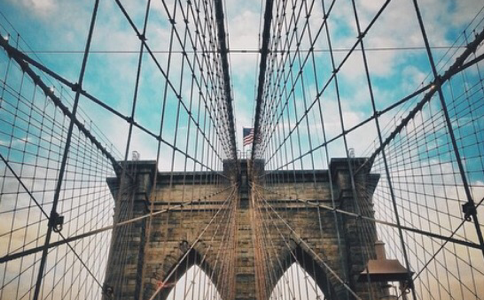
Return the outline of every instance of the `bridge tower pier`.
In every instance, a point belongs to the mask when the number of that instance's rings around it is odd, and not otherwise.
[[[305,204],[302,199],[326,206],[331,205],[330,182],[332,186],[336,208],[373,217],[371,197],[380,175],[372,174],[367,166],[355,175],[356,195],[350,180],[348,160],[344,159],[332,159],[330,170],[292,171],[279,171],[275,176],[292,180],[272,181],[263,175],[263,161],[255,162],[253,170],[248,170],[248,161],[225,161],[223,172],[192,172],[168,173],[158,172],[154,161],[129,161],[125,167],[130,175],[124,177],[126,189],[119,190],[122,173],[118,172],[116,177],[107,179],[116,203],[115,220],[122,221],[149,214],[151,205],[155,207],[154,212],[169,210],[152,218],[149,231],[149,218],[119,227],[113,231],[113,239],[105,282],[106,299],[148,299],[156,290],[161,289],[157,299],[166,299],[176,282],[194,265],[198,265],[210,278],[223,300],[268,300],[276,284],[293,262],[304,262],[303,268],[315,281],[328,299],[353,299],[342,283],[341,279],[363,299],[370,299],[379,293],[380,288],[377,284],[357,283],[357,277],[364,269],[368,259],[375,258],[373,244],[377,240],[375,224],[368,220],[366,236],[362,239],[358,228],[362,223],[352,216],[336,215],[331,211]],[[258,249],[256,222],[261,216],[255,207],[260,200],[251,188],[250,183],[267,186],[275,195],[266,195],[266,201],[287,224],[276,220],[270,234],[274,242],[265,249]],[[366,160],[362,158],[352,158],[350,163],[353,170],[357,170]],[[205,236],[199,237],[200,230],[210,222],[219,226],[209,226]],[[261,256],[261,251],[278,254],[270,257]],[[233,205],[226,205],[232,193]],[[230,290],[223,290],[222,286],[232,286]],[[221,228],[235,228],[224,232]],[[215,213],[222,207],[220,213],[214,218]],[[210,195],[201,199],[199,195]],[[268,261],[256,262],[264,258]],[[257,263],[264,267],[256,268]],[[338,275],[331,274],[328,268]]]

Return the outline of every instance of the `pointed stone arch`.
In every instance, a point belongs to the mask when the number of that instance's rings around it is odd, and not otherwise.
[[[309,274],[319,288],[324,294],[327,299],[335,300],[339,299],[339,293],[336,292],[335,287],[338,283],[335,277],[328,274],[326,270],[313,256],[300,245],[292,242],[291,250],[288,249],[282,252],[281,255],[276,263],[283,268],[275,268],[271,271],[273,275],[267,274],[273,277],[272,284],[268,286],[268,291],[267,296],[270,296],[279,281],[290,267],[295,263],[299,265],[305,272]]]
[[[222,300],[219,291],[215,287],[212,280],[210,278],[209,274],[207,274],[197,265],[195,264],[189,268],[183,276],[179,278],[175,285],[171,289],[168,295],[167,300],[177,300],[181,299],[188,300],[207,299],[218,300]]]
[[[198,266],[213,283],[219,295],[223,295],[222,294],[219,288],[219,277],[214,271],[207,257],[200,253],[200,249],[193,248],[189,249],[179,257],[179,259],[168,268],[164,278],[162,279],[153,286],[153,282],[145,287],[145,292],[152,291],[157,288],[159,283],[166,281],[165,286],[160,292],[157,298],[159,300],[166,300],[177,282],[186,274],[188,270],[194,266]],[[172,260],[171,255],[167,255],[167,260]],[[173,274],[168,279],[169,274]]]
[[[271,293],[268,299],[278,299],[295,300],[302,300],[309,299],[320,300],[327,299],[322,291],[317,284],[313,277],[305,271],[303,267],[295,261],[285,272],[281,278],[276,284]]]
[[[367,263],[361,253],[372,247],[377,233],[373,229],[369,239],[360,241],[357,230],[358,222],[354,217],[338,215],[336,220],[332,210],[320,210],[314,206],[308,207],[298,199],[311,199],[326,206],[333,205],[330,190],[330,183],[335,193],[334,206],[354,213],[355,200],[348,174],[348,164],[346,160],[332,160],[331,169],[316,172],[297,171],[296,178],[304,178],[299,182],[291,183],[291,188],[297,183],[299,194],[270,200],[273,210],[277,212],[277,217],[271,218],[266,237],[270,242],[263,244],[263,249],[253,244],[256,234],[252,219],[250,201],[251,194],[246,183],[238,186],[236,221],[234,251],[223,247],[223,237],[215,232],[215,228],[210,228],[202,237],[200,226],[209,222],[213,216],[213,211],[219,209],[231,193],[229,187],[222,193],[213,195],[209,201],[203,201],[192,206],[181,206],[165,212],[162,217],[152,218],[149,234],[147,218],[123,229],[122,235],[113,234],[113,245],[125,244],[125,248],[113,246],[104,284],[106,290],[111,290],[114,299],[147,299],[156,291],[158,282],[163,282],[172,270],[179,268],[171,281],[176,282],[195,263],[205,261],[198,266],[208,274],[223,299],[255,299],[256,295],[260,295],[260,300],[267,300],[277,282],[294,261],[305,261],[301,266],[312,277],[328,299],[346,299],[347,290],[340,280],[344,280],[362,299],[370,299],[365,286],[356,280]],[[132,218],[149,214],[150,199],[162,199],[153,202],[157,211],[166,204],[161,196],[157,198],[152,195],[167,193],[171,195],[170,203],[180,203],[180,188],[186,176],[198,177],[196,173],[179,174],[172,179],[169,175],[159,172],[157,186],[150,186],[157,166],[149,162],[136,162],[138,170],[133,196],[116,197],[119,178],[108,179],[118,206],[128,201],[133,201]],[[368,217],[373,217],[372,211],[371,196],[380,176],[369,173],[369,169],[362,169],[357,178],[357,200],[362,211],[368,212]],[[204,190],[209,191],[216,190],[210,185],[197,180],[191,188],[195,191]],[[229,278],[236,286],[229,291],[221,291],[222,282],[219,278]],[[218,257],[217,249],[224,249],[222,255],[234,254],[232,263]],[[255,252],[265,264],[255,273]],[[286,183],[275,183],[273,189],[286,190]],[[356,158],[351,161],[357,167],[366,161],[362,158]],[[161,294],[158,299],[166,299],[170,289]],[[247,161],[238,166],[247,173]],[[306,178],[314,178],[317,183],[306,183]],[[179,245],[184,241],[190,246],[185,249]],[[123,274],[121,282],[116,280],[117,274]],[[340,279],[329,273],[327,265]],[[119,221],[129,218],[121,215]],[[369,228],[375,225],[369,222]],[[229,222],[235,219],[223,220]]]

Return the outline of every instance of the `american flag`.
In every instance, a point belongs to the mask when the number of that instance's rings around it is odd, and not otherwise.
[[[243,128],[243,146],[244,146],[248,145],[252,143],[254,138],[254,128]]]

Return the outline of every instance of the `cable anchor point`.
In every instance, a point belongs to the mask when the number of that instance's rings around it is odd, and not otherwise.
[[[474,204],[475,203],[468,202],[462,205],[462,209],[464,213],[464,218],[466,221],[470,221],[472,220],[472,216],[476,214],[476,208]]]
[[[110,299],[113,297],[114,293],[114,288],[110,285],[106,283],[105,282],[102,288],[103,293]]]
[[[57,212],[52,212],[51,216],[49,220],[49,226],[52,227],[54,232],[59,233],[61,230],[62,232],[64,221],[64,216],[59,215]]]

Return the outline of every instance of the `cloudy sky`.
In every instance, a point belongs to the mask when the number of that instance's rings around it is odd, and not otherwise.
[[[77,82],[94,1],[16,0],[0,0],[0,32],[3,36],[10,35],[10,43],[15,44],[19,33],[22,49],[71,82]],[[365,38],[365,43],[377,109],[383,109],[432,81],[431,72],[412,1],[392,0]],[[124,115],[130,115],[136,77],[136,71],[140,42],[116,3],[111,0],[101,1],[83,88]],[[229,49],[234,50],[229,55],[236,119],[238,148],[242,150],[242,127],[251,127],[253,123],[256,82],[258,73],[261,21],[264,5],[260,0],[225,0]],[[453,1],[449,0],[421,0],[420,4],[432,51],[440,73],[444,71],[462,51],[462,47],[466,42],[462,32],[467,29],[466,36],[471,37],[473,28],[482,28],[482,0]],[[373,115],[360,51],[355,51],[338,72],[345,129],[355,125]],[[160,117],[165,81],[152,60],[144,59],[135,120],[156,133],[160,127]],[[341,62],[356,41],[357,33],[350,1],[337,0],[329,21],[332,45],[335,50],[336,65]],[[121,158],[125,152],[128,124],[83,98],[80,104],[84,120],[93,122],[120,153],[116,158]],[[159,62],[166,69],[171,28],[162,1],[153,0],[146,37]],[[326,38],[322,35],[315,43],[317,76],[305,75],[305,83],[308,90],[308,102],[313,100],[323,84],[330,76],[332,71]],[[375,148],[376,129],[373,122],[347,136],[350,147],[354,148],[357,156],[369,155]],[[328,139],[342,133],[338,104],[334,96],[334,90],[330,89],[323,105]],[[142,159],[156,159],[157,141],[138,130],[134,130],[131,150],[139,151]],[[367,26],[383,4],[382,0],[356,1],[362,28]],[[121,2],[137,27],[141,29],[146,1],[124,0]],[[414,102],[410,101],[407,105],[380,117],[385,135],[392,130]],[[176,101],[167,103],[168,112],[164,125],[164,137],[171,142],[174,138]],[[466,166],[471,183],[483,187],[482,162],[476,164],[469,160]],[[309,23],[314,34],[324,21],[320,2],[314,4]],[[313,146],[322,144],[321,125],[312,116],[307,131],[314,134]],[[328,147],[331,157],[344,156],[345,152],[340,139]],[[180,54],[172,56],[172,74],[180,73]],[[307,135],[302,134],[302,148],[294,157],[311,150],[307,142]],[[465,148],[468,156],[474,156],[482,143]],[[471,82],[481,75],[471,69],[466,80]],[[183,24],[179,13],[174,16],[178,30],[182,31]],[[435,156],[421,161],[428,164],[434,163],[443,157]],[[176,157],[174,169],[183,169],[182,158]],[[54,82],[56,94],[70,93]],[[180,95],[183,100],[189,98],[189,91],[181,89]],[[170,169],[172,164],[161,161],[159,169]],[[175,85],[187,74],[170,78]],[[455,169],[444,164],[430,174],[442,172],[442,168]],[[303,40],[301,49],[308,48],[307,40]],[[432,109],[424,112],[426,118],[432,114]],[[326,167],[323,158],[317,167]],[[280,124],[287,130],[291,129],[289,124]],[[418,120],[412,126],[424,126]],[[302,94],[296,94],[300,105]],[[180,50],[179,45],[174,45],[175,52]],[[468,84],[464,80],[459,89]],[[188,130],[180,126],[182,134]],[[331,1],[324,1],[327,8]],[[456,42],[458,47],[450,48]]]
[[[391,2],[365,39],[365,44],[374,86],[377,109],[381,109],[409,94],[429,81],[430,70],[412,2],[399,0]],[[17,31],[44,64],[72,82],[77,81],[91,13],[93,1],[20,0],[16,1],[3,0],[1,4],[1,11],[13,26],[5,25],[2,34],[7,30],[12,34]],[[91,49],[93,50],[88,64],[84,89],[125,115],[129,115],[133,94],[139,45],[139,41],[114,1],[101,1]],[[264,6],[259,0],[243,1],[225,1],[227,21],[229,48],[233,50],[248,50],[246,53],[235,51],[229,57],[230,61],[239,150],[242,146],[241,128],[252,126],[259,54],[254,53],[260,46],[261,17]],[[439,60],[475,16],[482,7],[480,0],[458,1],[446,1],[431,0],[420,3],[431,45],[434,49],[435,61]],[[361,57],[357,51],[349,59],[340,72],[340,86],[346,128],[356,125],[372,114]],[[141,124],[155,131],[159,128],[158,115],[151,112],[161,108],[161,101],[152,101],[162,97],[161,76],[147,58],[142,73],[137,117]],[[336,1],[329,23],[336,62],[340,61],[355,42],[357,34],[350,1]],[[103,112],[85,100],[80,105],[123,154],[126,143],[126,124]],[[169,26],[161,1],[153,1],[147,32],[148,43],[153,50],[162,51],[168,48]],[[322,36],[315,44],[317,54],[320,82],[331,73],[327,42]],[[365,28],[385,1],[357,1],[361,26]],[[144,160],[155,157],[156,148],[149,138],[135,132],[132,150],[138,150]],[[328,100],[326,126],[330,137],[341,132],[336,103]],[[138,1],[121,1],[140,29],[145,7]],[[310,24],[314,31],[319,28],[323,15],[320,3],[316,3],[312,11]],[[371,139],[362,139],[356,134],[350,137],[352,147],[356,147],[360,155],[371,143]],[[314,79],[307,78],[306,83],[310,90],[310,98],[315,94]],[[167,54],[157,54],[159,61],[166,64]],[[382,118],[383,125],[391,121],[394,114]]]
[[[93,1],[49,1],[3,1],[1,11],[44,64],[73,82],[77,81],[91,13]],[[129,115],[133,94],[139,48],[139,41],[114,1],[101,1],[92,46],[93,51],[87,68],[85,90],[112,106],[125,115]],[[251,127],[254,93],[254,86],[257,67],[257,55],[253,53],[237,53],[230,56],[234,91],[239,144],[241,140],[241,127]],[[236,4],[229,1],[227,12],[230,49],[258,50],[258,35],[261,5],[259,1],[242,1]],[[142,74],[140,93],[138,122],[157,132],[160,121],[153,121],[160,115],[151,113],[155,109],[161,110],[162,88],[156,88],[161,86],[162,77],[155,69],[154,64],[147,59]],[[160,1],[153,1],[151,13],[148,24],[147,35],[151,49],[155,51],[164,51],[168,50],[169,26]],[[126,141],[126,125],[109,115],[104,115],[85,100],[81,105],[91,119],[103,120],[98,125],[123,154]],[[148,139],[135,133],[133,150],[138,150],[141,154],[142,159],[151,159],[155,156],[156,148]],[[122,1],[130,15],[140,24],[145,7],[138,1]],[[156,57],[166,66],[167,55],[159,53]],[[104,120],[108,120],[110,125],[102,124]],[[168,120],[166,127],[173,127]],[[13,32],[8,24],[6,30]]]

